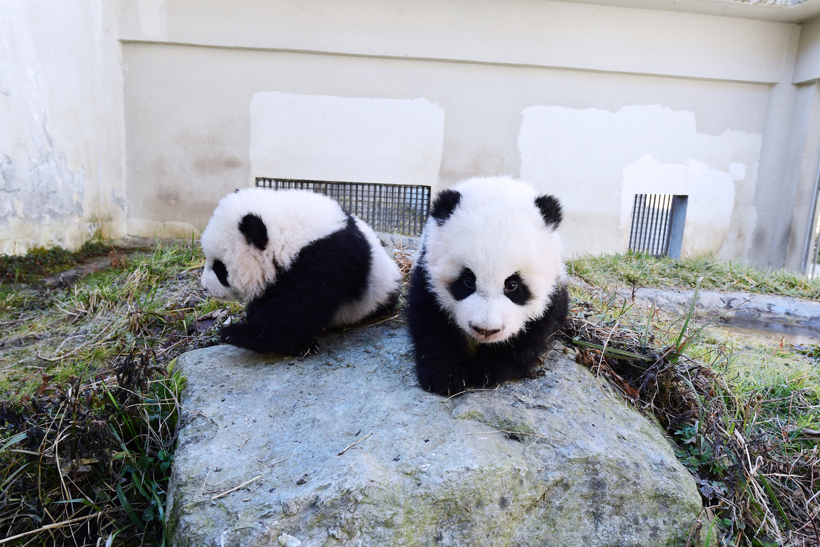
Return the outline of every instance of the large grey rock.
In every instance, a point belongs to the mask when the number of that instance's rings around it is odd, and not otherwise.
[[[584,369],[558,351],[551,353],[538,379],[506,383],[497,389],[474,391],[449,399],[423,391],[416,385],[410,341],[402,324],[396,322],[329,335],[321,340],[322,352],[305,360],[257,354],[224,345],[188,353],[177,362],[188,379],[182,402],[187,424],[181,429],[171,483],[168,516],[173,529],[172,544],[180,546],[391,546],[446,545],[481,546],[683,546],[702,507],[692,478],[678,462],[670,446],[656,426],[614,398]],[[248,481],[252,482],[220,498],[216,496]]]

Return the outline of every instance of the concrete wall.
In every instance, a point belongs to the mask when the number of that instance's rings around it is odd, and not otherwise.
[[[18,254],[37,246],[76,248],[97,232],[106,237],[120,237],[125,234],[124,131],[119,35],[114,9],[105,1],[68,0],[54,1],[7,0],[0,3],[0,254]]]
[[[781,249],[781,253],[773,253],[768,263],[775,266],[783,265],[792,270],[806,270],[810,263],[808,257],[812,253],[817,233],[818,214],[816,210],[818,206],[817,194],[820,175],[820,83],[820,17],[816,17],[802,24],[794,77],[794,106],[789,138],[789,152],[783,177],[783,187],[788,191],[787,198],[783,201],[773,232],[777,242],[773,249]]]
[[[691,194],[683,254],[718,253],[726,258],[745,259],[762,204],[754,202],[764,129],[772,104],[771,89],[785,81],[790,85],[799,29],[798,25],[558,2],[378,2],[361,0],[347,3],[203,2],[134,3],[123,12],[129,204],[129,231],[142,234],[184,235],[202,229],[215,202],[228,191],[251,184],[255,176],[285,177],[332,180],[406,182],[410,172],[436,173],[435,191],[471,175],[517,175],[562,199],[566,210],[565,237],[569,253],[626,251],[632,198],[635,192]],[[379,101],[428,105],[443,112],[441,130],[428,127],[412,139],[426,151],[409,152],[408,164],[384,171],[367,152],[371,146],[344,147],[352,161],[341,163],[310,114],[332,99],[339,105],[357,103],[362,127],[349,126],[360,143],[369,119],[380,117]],[[290,96],[305,111],[303,122],[314,144],[302,148],[302,169],[294,169],[292,152],[282,146],[293,133],[293,114],[261,118],[253,103],[270,92],[276,97]],[[254,143],[254,131],[266,125],[265,142],[274,143],[267,152]],[[378,132],[372,132],[373,141],[386,142]]]
[[[107,234],[188,237],[202,229],[219,198],[259,176],[335,180],[429,184],[439,191],[468,176],[505,174],[522,177],[562,200],[566,209],[565,236],[569,253],[625,251],[627,247],[632,197],[636,192],[690,194],[683,254],[712,253],[761,265],[799,267],[807,244],[820,152],[816,79],[820,76],[820,19],[801,24],[546,0],[291,1],[285,0],[121,0],[114,2],[18,2],[3,3],[0,76],[0,113],[12,120],[13,131],[0,132],[5,203],[0,201],[0,238],[7,250],[18,251],[38,241],[75,245],[99,225]],[[744,6],[746,16],[765,18],[759,8]],[[684,0],[684,9],[700,9]]]

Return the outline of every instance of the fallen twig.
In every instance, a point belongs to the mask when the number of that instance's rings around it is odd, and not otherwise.
[[[9,537],[0,540],[0,544],[7,543],[13,540],[18,539],[33,534],[38,533],[52,529],[59,528],[63,526],[101,516],[105,513],[99,512],[94,514],[67,520],[57,523],[50,524],[37,529],[29,531]]]
[[[222,493],[216,495],[210,498],[211,501],[221,498],[255,481],[263,475],[257,475],[257,476],[245,482]]]
[[[344,454],[344,453],[354,446],[363,441],[369,437],[372,436],[372,432],[364,437],[352,443],[343,450],[336,455],[340,456]]]

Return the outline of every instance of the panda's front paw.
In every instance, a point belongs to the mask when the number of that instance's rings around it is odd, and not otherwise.
[[[241,347],[245,347],[247,344],[246,339],[255,337],[249,330],[246,324],[236,323],[223,327],[219,332],[219,339],[221,343],[225,343]]]
[[[469,385],[468,379],[461,373],[455,372],[446,376],[435,376],[423,379],[420,378],[420,384],[423,389],[437,393],[444,396],[450,397],[458,394],[468,389]]]
[[[317,342],[313,340],[307,347],[301,348],[294,352],[297,355],[302,358],[317,354],[319,351],[319,347]]]

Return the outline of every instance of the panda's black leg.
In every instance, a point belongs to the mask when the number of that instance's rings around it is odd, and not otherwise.
[[[469,353],[465,337],[457,326],[452,323],[445,312],[441,309],[427,285],[425,271],[418,267],[413,271],[408,299],[408,323],[414,346],[419,384],[423,389],[449,396],[463,391],[470,383],[469,371],[465,366]]]
[[[479,385],[494,385],[508,380],[524,378],[535,367],[541,354],[549,348],[551,336],[560,329],[566,318],[568,311],[569,297],[566,287],[560,286],[553,292],[550,305],[542,316],[528,324],[526,331],[507,343],[491,344],[481,346],[470,363],[471,370],[475,371],[475,383]]]
[[[262,353],[275,353],[289,355],[300,355],[317,350],[316,337],[322,328],[330,322],[333,314],[338,307],[338,302],[334,302],[332,297],[325,300],[326,306],[318,306],[314,299],[315,295],[298,294],[291,290],[281,290],[262,301],[253,302],[249,307],[246,321],[224,327],[220,332],[220,341]]]

